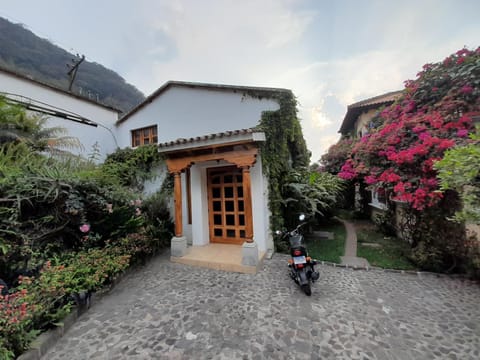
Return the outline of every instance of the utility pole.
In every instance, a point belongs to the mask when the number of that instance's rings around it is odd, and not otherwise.
[[[67,74],[69,75],[70,79],[68,91],[71,91],[78,69],[79,65],[85,60],[85,56],[83,54],[80,59],[78,54],[77,53],[77,58],[78,60],[73,59],[71,60],[73,65],[67,64],[66,63],[67,68],[69,68],[70,69]]]

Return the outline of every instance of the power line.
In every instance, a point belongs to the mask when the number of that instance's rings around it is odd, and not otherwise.
[[[91,126],[96,127],[99,125],[95,122],[78,114],[71,112],[67,110],[56,107],[52,105],[35,100],[31,98],[16,94],[5,92],[1,94],[7,95],[6,102],[12,105],[20,105],[31,111],[33,111],[47,115],[57,117]]]
[[[115,135],[110,128],[99,123],[93,121],[78,114],[65,109],[54,106],[22,95],[5,92],[1,92],[0,94],[6,95],[6,102],[15,105],[19,105],[23,106],[29,110],[41,113],[47,115],[53,116],[65,119],[71,121],[95,127],[100,127],[106,129],[111,135],[114,141],[117,148],[119,148],[119,146]],[[20,99],[12,99],[11,96],[17,97]],[[42,104],[38,105],[32,104],[32,103]]]

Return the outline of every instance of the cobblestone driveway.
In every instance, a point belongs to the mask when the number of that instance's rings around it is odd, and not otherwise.
[[[78,321],[43,359],[323,359],[480,359],[480,289],[478,285],[465,281],[434,277],[429,275],[420,276],[374,271],[353,270],[326,266],[320,267],[321,280],[313,286],[313,296],[306,297],[287,275],[286,256],[276,255],[265,263],[265,271],[255,275],[222,272],[170,263],[165,255],[151,261],[148,265],[123,279],[119,285],[86,313]]]

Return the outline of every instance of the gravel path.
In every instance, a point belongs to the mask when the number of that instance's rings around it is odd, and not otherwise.
[[[328,266],[319,266],[321,277],[313,286],[312,297],[306,297],[288,276],[285,256],[277,254],[270,260],[266,260],[264,271],[254,275],[223,272],[171,263],[166,254],[156,258],[138,271],[129,275],[86,313],[79,320],[43,359],[235,359],[480,359],[480,289],[477,283],[427,275],[418,276],[378,271],[353,270]]]

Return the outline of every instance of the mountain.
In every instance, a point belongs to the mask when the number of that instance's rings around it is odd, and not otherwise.
[[[69,88],[69,80],[67,64],[72,64],[72,59],[79,60],[76,56],[53,44],[49,41],[39,37],[19,24],[15,24],[5,19],[0,17],[0,67],[25,75],[37,80],[65,90]],[[144,95],[136,88],[127,82],[115,72],[97,63],[85,60],[78,67],[77,74],[72,89],[73,93],[92,99],[126,112],[145,99]]]

